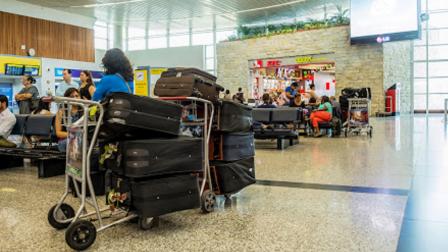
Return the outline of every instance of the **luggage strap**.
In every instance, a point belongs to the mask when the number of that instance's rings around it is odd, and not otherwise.
[[[116,73],[117,76],[122,80],[123,80],[127,87],[130,94],[132,93],[132,91],[128,83],[120,73]]]

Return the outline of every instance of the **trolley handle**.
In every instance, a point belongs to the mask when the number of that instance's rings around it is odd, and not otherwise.
[[[195,97],[179,96],[177,97],[159,97],[159,99],[167,101],[197,101],[205,103],[211,104],[213,103],[209,101],[201,98]]]

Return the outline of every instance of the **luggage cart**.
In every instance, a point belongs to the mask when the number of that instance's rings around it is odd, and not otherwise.
[[[347,120],[343,125],[344,129],[344,134],[347,138],[350,134],[355,135],[353,134],[359,135],[365,133],[371,138],[372,136],[373,127],[370,124],[370,100],[366,98],[349,98],[348,101],[349,102]]]
[[[216,196],[213,188],[211,170],[210,172],[209,151],[209,145],[214,115],[215,112],[213,103],[207,100],[195,97],[159,97],[160,100],[171,101],[178,103],[183,106],[185,110],[189,110],[188,116],[183,119],[182,126],[197,126],[202,127],[203,147],[203,154],[204,158],[203,167],[202,182],[200,190],[201,202],[201,208],[202,212],[207,213],[213,212],[216,204]],[[203,105],[203,111],[198,111],[198,105]]]
[[[63,124],[69,133],[67,155],[65,192],[57,204],[48,211],[48,220],[51,226],[57,229],[66,229],[65,238],[68,245],[75,250],[85,250],[95,242],[97,232],[121,223],[138,218],[139,228],[146,229],[151,228],[159,217],[144,217],[126,209],[107,206],[103,210],[99,208],[94,189],[90,176],[90,158],[96,145],[100,127],[104,116],[104,107],[98,102],[61,97],[52,97],[51,100],[59,104],[60,110],[63,114]],[[216,199],[211,181],[208,153],[208,142],[210,138],[212,120],[214,113],[214,107],[211,102],[193,97],[170,97],[161,99],[170,101],[187,102],[193,104],[195,120],[183,123],[188,126],[203,126],[204,149],[203,178],[200,192],[201,200],[201,210],[206,213],[213,211],[216,203]],[[72,181],[75,193],[81,204],[76,212],[69,204],[64,203],[70,193],[69,185]],[[81,118],[75,121],[70,114],[73,106],[78,106],[82,112]],[[197,103],[204,103],[204,112],[202,118],[198,118]],[[90,116],[91,107],[96,107],[98,116]],[[110,223],[106,224],[103,219],[114,217],[117,218]],[[86,206],[94,207],[94,211],[88,212]],[[97,227],[91,222],[98,221]],[[97,219],[87,219],[95,215]],[[104,216],[108,211],[108,215]]]
[[[138,217],[136,214],[119,209],[112,211],[110,207],[100,209],[99,207],[90,175],[90,158],[95,147],[100,127],[104,114],[104,109],[101,103],[85,100],[61,97],[52,97],[50,99],[58,104],[62,114],[63,124],[66,128],[69,135],[67,142],[65,182],[65,191],[58,203],[51,208],[48,213],[48,220],[51,226],[57,229],[66,229],[65,238],[68,245],[75,250],[84,250],[94,243],[97,233],[114,225],[125,222]],[[72,181],[74,188],[74,192],[80,201],[80,205],[76,212],[69,204],[64,203],[70,192],[69,185]],[[75,121],[70,112],[73,106],[78,106],[81,110],[81,118]],[[97,107],[98,116],[89,116],[90,108]],[[113,222],[106,224],[103,219],[120,216]],[[88,212],[86,206],[91,206],[95,210]],[[89,129],[93,129],[93,135],[89,138]],[[98,228],[93,224],[92,221],[98,221]],[[97,219],[86,219],[95,215]],[[108,217],[102,214],[109,211]]]

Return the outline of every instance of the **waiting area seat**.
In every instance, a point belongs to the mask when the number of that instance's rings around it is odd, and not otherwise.
[[[33,139],[33,142],[29,148],[20,147],[14,148],[0,148],[0,162],[3,168],[22,166],[24,158],[28,158],[37,163],[39,177],[47,177],[64,174],[66,154],[58,151],[56,147],[56,141],[54,127],[55,115],[16,115],[16,123],[10,135],[22,136],[22,138]]]
[[[289,140],[289,146],[293,145],[299,140],[299,136],[298,127],[301,122],[303,117],[303,113],[302,109],[298,108],[255,108],[253,111],[254,127],[255,139],[277,139],[277,149],[281,150],[285,148],[284,140]]]

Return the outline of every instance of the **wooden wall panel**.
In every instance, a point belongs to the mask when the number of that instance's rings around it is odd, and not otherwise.
[[[83,28],[65,24],[23,16],[2,12],[0,12],[0,41],[0,54],[8,54],[25,56],[27,51],[21,49],[21,45],[25,44],[27,48],[35,48],[37,57],[42,57],[71,60],[93,62],[95,61],[94,36],[92,29]]]

